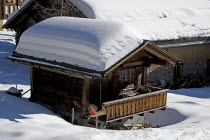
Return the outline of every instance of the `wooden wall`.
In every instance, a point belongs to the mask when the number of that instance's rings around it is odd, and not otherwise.
[[[36,68],[32,68],[32,84],[32,91],[31,100],[52,106],[66,111],[71,113],[71,109],[74,108],[76,112],[82,112],[84,105],[84,101],[87,102],[83,95],[84,92],[89,92],[85,90],[90,88],[84,88],[85,79],[82,79],[61,74]],[[89,98],[88,95],[87,98]]]
[[[168,52],[180,58],[185,63],[198,61],[210,59],[210,44],[202,44],[200,45],[195,45],[185,46],[169,48],[166,49]]]

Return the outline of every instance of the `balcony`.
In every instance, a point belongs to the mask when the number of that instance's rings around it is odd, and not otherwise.
[[[144,89],[146,89],[151,92],[147,93],[141,94],[140,93],[134,96],[116,100],[107,102],[104,102],[102,106],[102,110],[98,112],[98,113],[94,116],[91,117],[96,117],[104,115],[106,116],[106,122],[110,122],[133,116],[135,114],[142,114],[146,112],[151,112],[157,109],[164,109],[166,105],[167,97],[167,92],[170,90],[166,89],[163,89],[150,86],[145,86]]]

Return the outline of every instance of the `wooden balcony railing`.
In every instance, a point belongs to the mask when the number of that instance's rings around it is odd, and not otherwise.
[[[106,115],[106,120],[107,122],[131,116],[135,114],[140,114],[146,111],[150,111],[158,108],[165,107],[166,105],[167,95],[168,89],[162,90],[162,89],[149,86],[147,86],[152,92],[150,93],[139,95],[132,97],[121,99],[103,103],[103,109],[105,109]]]

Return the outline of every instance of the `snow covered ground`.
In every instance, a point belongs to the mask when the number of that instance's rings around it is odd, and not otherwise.
[[[11,62],[5,58],[15,49],[13,41],[14,39],[13,33],[0,32],[0,140],[18,139],[21,140],[38,140],[36,139],[45,140],[84,140],[82,139],[91,140],[142,140],[210,140],[210,87],[201,88],[199,89],[183,89],[171,91],[168,95],[168,106],[166,111],[158,111],[154,114],[146,114],[146,120],[155,126],[159,125],[159,128],[150,128],[138,130],[114,131],[116,130],[98,130],[96,129],[73,125],[67,122],[49,110],[42,106],[28,101],[27,96],[22,99],[6,94],[4,91],[18,83],[18,88],[22,88],[25,90],[29,89],[29,68],[17,63]]]
[[[6,58],[9,56],[10,56],[15,49],[15,40],[14,38],[15,32],[0,32],[0,91],[5,90],[6,90],[10,87],[13,86],[15,87],[17,83],[17,86],[25,91],[29,89],[29,77],[30,79],[29,71],[29,67],[27,67],[18,63],[14,62],[12,62]]]

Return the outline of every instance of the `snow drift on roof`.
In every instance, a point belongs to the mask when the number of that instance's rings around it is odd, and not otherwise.
[[[54,60],[58,62],[62,62],[86,68],[91,69],[98,71],[103,71],[107,69],[124,57],[140,45],[141,45],[143,41],[137,32],[131,27],[121,23],[117,22],[113,22],[101,20],[85,19],[80,18],[62,17],[54,17],[46,20],[33,26],[23,33],[21,37],[20,42],[16,50],[17,53],[28,55],[49,60]]]
[[[175,18],[178,17],[182,17],[198,15],[204,15],[208,13],[209,15],[210,11],[210,1],[208,0],[155,0],[70,0],[73,4],[81,10],[87,17],[97,19],[109,19],[113,20],[120,19],[126,20],[131,19],[140,19],[144,18],[148,19],[155,18],[162,18],[171,17]]]
[[[209,37],[210,35],[210,15],[208,16],[203,16],[185,17],[184,19],[172,18],[156,19],[150,20],[152,19],[138,20],[133,20],[121,21],[125,24],[127,24],[131,26],[137,30],[141,35],[143,39],[153,41],[170,40],[186,38],[203,37]]]
[[[146,0],[86,0],[69,0],[76,6],[84,13],[87,17],[97,19],[113,20],[123,22],[132,26],[136,29],[142,34],[144,39],[152,41],[169,40],[179,39],[184,38],[201,37],[205,37],[210,36],[210,1],[208,0]]]

